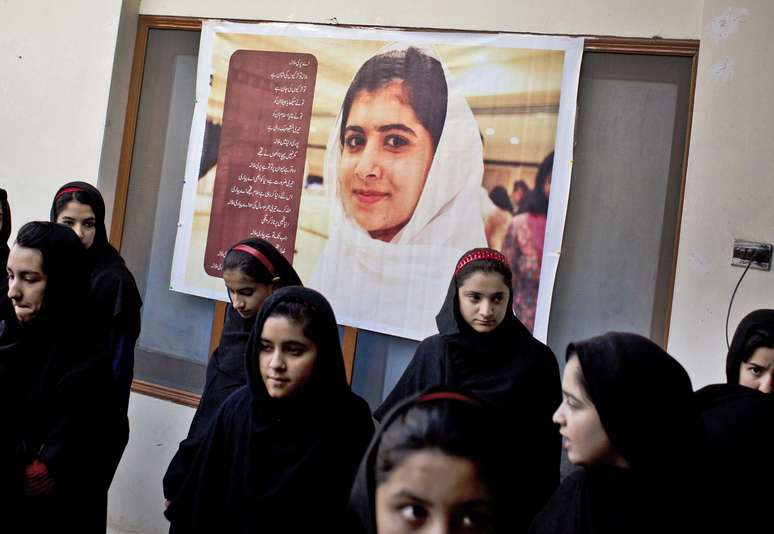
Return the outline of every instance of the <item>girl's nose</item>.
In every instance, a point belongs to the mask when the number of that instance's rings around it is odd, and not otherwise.
[[[355,168],[355,173],[358,178],[362,180],[372,180],[382,178],[382,168],[378,149],[375,145],[375,143],[367,143],[360,154],[358,162]]]

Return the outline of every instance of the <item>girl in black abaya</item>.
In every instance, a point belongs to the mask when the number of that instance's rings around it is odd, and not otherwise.
[[[287,259],[270,243],[261,239],[246,239],[233,246],[226,255],[223,264],[223,275],[230,301],[226,313],[226,319],[218,346],[208,362],[204,390],[186,439],[180,443],[180,448],[172,460],[164,478],[164,495],[171,501],[184,479],[197,446],[197,441],[206,431],[221,404],[232,393],[246,384],[245,365],[245,348],[257,315],[264,301],[279,287],[301,285],[301,280]]]
[[[112,368],[110,403],[112,415],[106,423],[103,434],[106,445],[113,451],[102,469],[108,483],[112,480],[128,441],[129,427],[127,412],[134,365],[134,347],[140,331],[142,301],[134,279],[117,250],[108,242],[105,225],[105,205],[100,192],[93,186],[84,182],[71,182],[62,186],[55,195],[50,212],[50,220],[70,228],[75,232],[86,250],[90,280],[89,297],[95,308],[92,321],[84,331],[100,340],[103,355]]]
[[[519,435],[530,462],[528,468],[519,473],[520,481],[531,489],[524,502],[516,504],[524,515],[521,531],[525,529],[536,512],[541,508],[559,481],[560,439],[550,417],[561,401],[560,382],[557,362],[551,350],[533,337],[512,312],[511,273],[504,255],[491,249],[473,249],[462,256],[455,269],[445,301],[436,319],[439,333],[422,341],[404,373],[391,393],[373,415],[378,421],[401,400],[435,385],[445,385],[471,392],[501,411],[504,423]]]
[[[769,394],[774,392],[774,309],[759,309],[748,314],[738,325],[728,352],[726,362],[726,371],[728,384],[739,384]]]
[[[3,431],[0,435],[0,447],[3,451],[2,506],[7,508],[2,521],[21,532],[105,532],[105,509],[108,484],[101,469],[111,452],[103,446],[104,421],[109,415],[103,410],[111,373],[99,351],[101,347],[79,333],[83,320],[88,322],[94,311],[88,300],[88,273],[84,248],[70,230],[51,223],[31,222],[21,228],[8,260],[8,296],[14,306],[15,318],[0,322],[0,386]]]
[[[702,455],[700,426],[689,377],[681,365],[653,342],[637,334],[609,333],[569,345],[562,384],[565,399],[553,417],[564,437],[569,460],[584,467],[566,478],[533,523],[530,532],[536,534],[637,533],[701,531],[695,507],[699,501],[697,471],[694,467]]]
[[[245,355],[247,385],[234,392],[221,406],[200,443],[187,476],[165,512],[173,533],[214,532],[249,533],[334,531],[342,524],[350,488],[359,462],[373,432],[373,426],[367,404],[351,392],[347,382],[334,314],[324,297],[315,291],[300,287],[288,287],[277,290],[264,302],[251,332]]]

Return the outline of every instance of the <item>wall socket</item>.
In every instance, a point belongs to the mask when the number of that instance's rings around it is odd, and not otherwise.
[[[747,267],[752,258],[750,268],[769,271],[771,266],[772,250],[772,244],[771,244],[734,239],[731,266]]]

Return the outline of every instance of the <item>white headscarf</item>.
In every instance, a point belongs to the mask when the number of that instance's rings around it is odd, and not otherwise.
[[[410,220],[389,243],[374,239],[345,213],[338,189],[338,172],[342,151],[339,134],[342,120],[342,110],[330,134],[326,151],[324,175],[325,184],[332,188],[330,237],[307,284],[323,293],[331,302],[339,323],[407,338],[421,339],[436,332],[434,317],[442,305],[455,264],[462,254],[471,248],[487,246],[479,200],[483,171],[483,148],[477,123],[463,95],[449,81],[449,75],[442,63],[448,87],[446,119],[423,190]],[[408,45],[390,45],[377,53],[406,49]],[[438,59],[435,51],[420,49],[426,55]]]

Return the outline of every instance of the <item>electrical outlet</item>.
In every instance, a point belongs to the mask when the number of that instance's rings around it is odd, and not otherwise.
[[[772,244],[761,243],[737,239],[734,239],[731,266],[747,267],[751,260],[750,268],[768,271],[770,270],[772,253]]]

